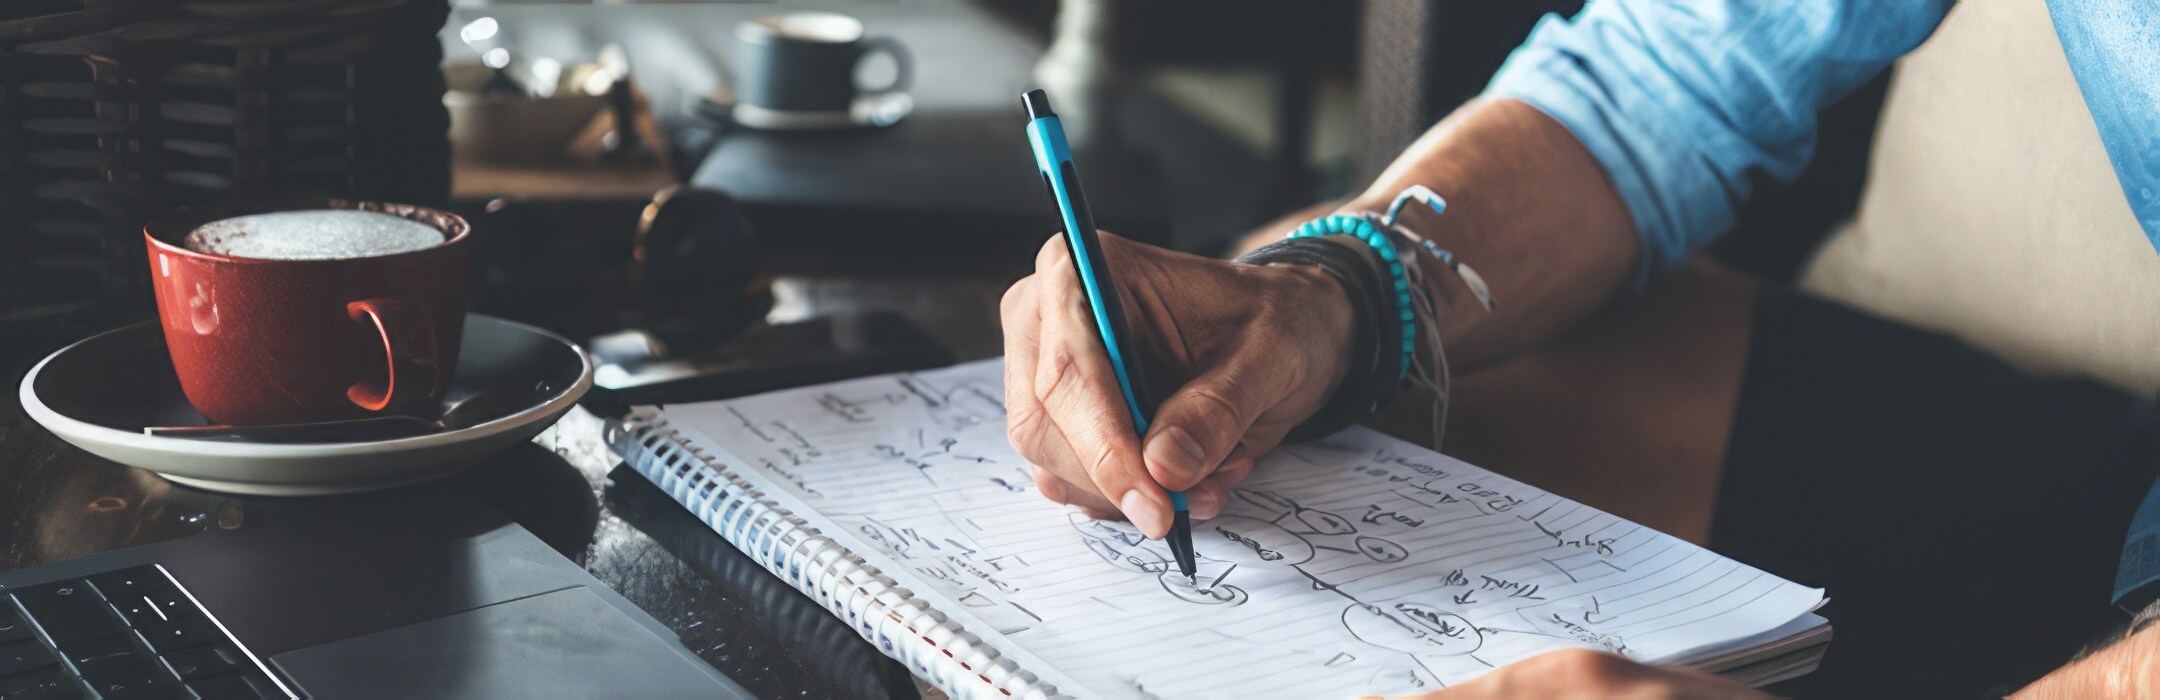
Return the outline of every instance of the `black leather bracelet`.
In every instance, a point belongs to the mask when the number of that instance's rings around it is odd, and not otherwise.
[[[1399,385],[1396,348],[1401,347],[1401,324],[1388,322],[1399,316],[1388,293],[1388,278],[1378,259],[1366,245],[1345,235],[1282,240],[1240,256],[1236,262],[1259,265],[1278,263],[1315,265],[1341,284],[1352,307],[1354,322],[1350,369],[1319,410],[1290,432],[1286,439],[1301,441],[1330,435],[1370,415],[1376,407],[1392,399]]]

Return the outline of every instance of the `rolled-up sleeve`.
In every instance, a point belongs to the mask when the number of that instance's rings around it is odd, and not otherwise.
[[[1627,207],[1642,243],[1637,287],[1655,270],[1675,263],[1731,227],[1756,178],[1793,179],[1813,154],[1818,111],[1861,85],[1930,35],[1953,3],[1948,0],[1592,0],[1573,19],[1546,16],[1488,85],[1486,96],[1520,100],[1542,110],[1572,132],[1603,167]]]

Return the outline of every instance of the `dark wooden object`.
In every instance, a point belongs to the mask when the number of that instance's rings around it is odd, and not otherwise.
[[[9,0],[0,3],[0,337],[26,339],[86,331],[149,313],[148,274],[139,237],[142,223],[173,208],[235,196],[285,192],[323,193],[432,205],[447,198],[449,175],[438,31],[447,15],[447,0]]]

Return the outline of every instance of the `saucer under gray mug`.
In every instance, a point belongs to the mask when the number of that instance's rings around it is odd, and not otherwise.
[[[736,103],[733,114],[738,124],[761,129],[815,129],[887,124],[906,111],[906,92],[911,76],[911,61],[906,49],[890,37],[867,36],[862,22],[850,16],[829,12],[792,12],[745,21],[737,27],[738,42],[734,64]],[[870,57],[882,54],[890,57],[896,68],[891,83],[881,86],[863,86],[857,79],[858,68]]]

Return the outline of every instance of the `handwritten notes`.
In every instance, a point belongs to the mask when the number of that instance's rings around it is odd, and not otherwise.
[[[1118,522],[1095,521],[1035,494],[1027,464],[1005,440],[1000,364],[990,360],[936,371],[868,379],[667,410],[674,423],[825,532],[1068,694],[1083,696],[1341,696],[1434,689],[1543,652],[1564,647],[1597,648],[1645,660],[1672,659],[1779,628],[1818,606],[1822,594],[1668,536],[1456,460],[1360,428],[1263,458],[1220,517],[1195,524],[1201,586],[1187,586],[1163,545]]]

